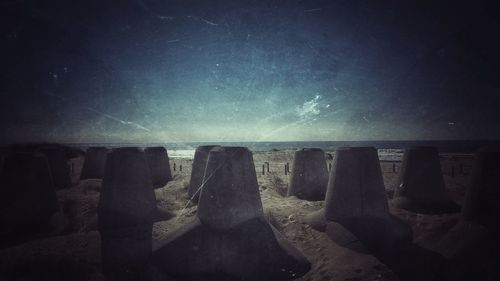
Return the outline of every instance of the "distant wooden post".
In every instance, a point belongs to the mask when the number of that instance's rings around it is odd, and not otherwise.
[[[396,173],[396,165],[394,162],[392,167],[393,173]]]
[[[285,175],[287,175],[287,170],[288,172],[287,168],[287,164],[285,164],[284,167]]]
[[[262,175],[265,175],[265,166],[263,163],[262,168]]]
[[[270,171],[269,162],[265,162],[267,172],[269,173]]]
[[[182,171],[182,165],[179,165],[179,171]]]
[[[173,170],[176,171],[176,163],[173,163]]]

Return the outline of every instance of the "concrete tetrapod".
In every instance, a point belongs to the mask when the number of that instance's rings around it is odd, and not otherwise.
[[[71,187],[70,169],[68,164],[68,160],[66,154],[64,150],[60,148],[47,148],[43,148],[39,151],[46,156],[49,164],[50,170],[53,180],[56,189],[63,189]]]
[[[500,173],[500,147],[489,147],[480,149],[476,154],[471,180],[466,196],[466,200],[462,212],[462,219],[466,221],[475,221],[487,227],[496,233],[500,234],[500,181],[499,177]]]
[[[193,203],[197,203],[199,199],[199,195],[200,195],[203,182],[203,177],[204,175],[209,153],[212,148],[217,147],[221,147],[216,145],[208,145],[204,146],[200,146],[196,149],[192,166],[192,170],[188,190],[188,195]]]
[[[104,177],[104,173],[108,149],[104,147],[89,147],[86,152],[85,158],[80,177],[81,180],[86,179],[101,179]]]
[[[301,199],[305,200],[316,201],[324,200],[328,181],[328,170],[325,158],[325,154],[324,151],[318,148],[305,148],[296,151],[294,157],[288,192],[287,196],[296,196]]]
[[[169,159],[167,151],[164,147],[149,147],[144,150],[148,161],[151,172],[153,188],[159,188],[165,186],[168,182],[172,180],[172,176],[170,168]]]
[[[163,147],[149,147],[144,149],[145,154],[147,159],[150,170],[152,183],[152,187],[155,189],[163,187],[170,181],[172,180],[171,170],[170,169],[169,158],[167,150]],[[173,213],[161,207],[157,206],[153,220],[155,222],[168,220],[175,216]]]
[[[414,147],[406,150],[404,154],[401,168],[399,176],[399,182],[394,194],[393,205],[399,208],[409,210],[415,212],[428,214],[455,213],[460,211],[460,206],[448,198],[446,191],[441,169],[438,151],[433,147]]]
[[[464,205],[462,209],[461,218],[458,222],[439,242],[437,250],[454,263],[451,267],[451,280],[496,280],[500,278],[497,268],[490,268],[498,263],[498,248],[491,245],[499,245],[500,225],[500,207],[498,202],[500,198],[499,185],[500,165],[498,161],[500,154],[500,147],[487,147],[479,150],[475,157],[472,174],[468,188]],[[491,265],[488,271],[486,265]]]
[[[156,201],[151,182],[150,170],[144,152],[137,148],[116,148],[108,156],[98,208],[98,224],[101,240],[102,270],[108,280],[142,280],[147,279],[146,273],[148,259],[152,249],[152,231],[153,217],[156,211]]]
[[[38,231],[42,231],[49,226],[49,221],[54,214],[59,211],[59,205],[55,189],[46,157],[41,154],[17,153],[12,153],[5,158],[0,180],[0,232],[2,236],[2,242],[20,239],[22,240],[20,236],[32,234]]]
[[[298,278],[308,272],[311,266],[307,259],[281,236],[264,218],[252,155],[248,149],[243,147],[217,147],[210,151],[204,178],[205,184],[200,196],[197,216],[194,221],[172,233],[170,237],[155,248],[153,255],[153,263],[170,275],[187,280],[290,280]]]
[[[372,147],[343,147],[337,148],[329,180],[325,201],[325,208],[306,217],[305,221],[317,230],[325,231],[332,240],[341,246],[357,251],[371,253],[393,270],[403,280],[429,280],[425,278],[436,276],[438,268],[443,264],[444,259],[435,253],[423,249],[412,243],[412,232],[410,227],[392,215],[389,210],[380,165],[376,149]]]
[[[373,237],[365,237],[363,245],[367,247],[390,247],[386,243],[410,242],[412,238],[411,229],[389,213],[388,205],[379,162],[376,149],[371,147],[342,147],[337,149],[331,171],[325,201],[325,208],[307,217],[306,220],[313,228],[331,233],[333,240],[343,246],[348,246],[353,249],[363,251],[361,246],[353,242],[363,240],[357,236],[374,235]],[[349,230],[353,235],[349,236],[342,228]],[[380,230],[375,233],[375,229]]]

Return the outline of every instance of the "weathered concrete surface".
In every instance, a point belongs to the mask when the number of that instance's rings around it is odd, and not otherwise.
[[[325,215],[327,220],[340,221],[366,216],[375,217],[385,219],[389,217],[388,205],[380,166],[376,149],[372,147],[345,147],[337,149],[333,164],[325,200]]]
[[[305,257],[282,237],[277,230],[272,228],[263,217],[255,217],[227,230],[219,231],[203,224],[198,219],[173,233],[171,237],[156,248],[153,255],[153,261],[156,266],[163,268],[170,274],[183,280],[292,280],[298,278],[308,272],[310,268],[310,264]]]
[[[376,149],[372,147],[346,147],[337,149],[329,180],[324,209],[313,213],[303,220],[317,230],[325,231],[331,239],[341,246],[363,253],[370,253],[384,263],[404,281],[431,280],[442,280],[444,274],[445,259],[437,253],[421,248],[412,242],[412,231],[410,227],[388,212],[389,210],[380,165]]]
[[[456,225],[438,242],[436,250],[450,260],[449,273],[449,280],[496,280],[500,278],[497,265],[498,260],[500,225],[499,189],[500,185],[499,177],[500,173],[500,165],[498,161],[500,154],[500,147],[486,147],[479,150],[476,154],[472,173],[460,219]]]
[[[204,178],[205,184],[201,191],[197,214],[203,224],[216,229],[228,229],[249,219],[259,216],[263,216],[263,212],[253,160],[252,154],[247,148],[241,147],[219,147],[211,150],[208,157],[206,170]]]
[[[2,235],[2,243],[19,237],[33,234],[47,227],[50,219],[55,213],[59,211],[59,205],[55,189],[46,157],[41,154],[17,153],[12,153],[6,157],[0,179],[0,232]]]
[[[101,236],[102,268],[107,278],[111,280],[145,280],[147,262],[151,253],[152,241],[152,230],[153,218],[156,212],[156,202],[151,180],[150,170],[144,152],[137,148],[119,148],[113,150],[108,156],[98,208],[98,225]]]
[[[81,172],[80,179],[90,179],[88,178],[102,179],[104,176],[104,174],[108,149],[104,147],[89,147],[86,152],[83,167]]]
[[[186,280],[290,280],[298,278],[306,273],[312,267],[305,257],[285,240],[264,218],[252,155],[246,147],[219,147],[211,150],[209,154],[205,176],[206,183],[201,192],[197,216],[194,221],[173,232],[170,237],[155,248],[152,259],[153,264],[168,274]]]
[[[148,164],[144,152],[137,148],[116,148],[108,156],[106,167],[105,177],[103,181],[98,210],[100,228],[111,228],[128,227],[132,225],[145,224],[152,223],[152,216],[156,209],[156,201],[151,182],[151,178]]]
[[[466,198],[462,213],[462,219],[466,221],[473,221],[482,224],[500,234],[500,159],[500,148],[497,147],[481,148],[476,154],[470,183],[466,194]]]
[[[443,213],[452,213],[460,211],[460,206],[448,198],[446,192],[440,164],[439,155],[437,149],[433,147],[413,147],[405,151],[399,176],[399,183],[395,190],[393,203],[396,207],[420,213],[436,214]]]
[[[376,149],[372,147],[341,147],[336,150],[325,199],[325,208],[308,216],[305,221],[311,224],[315,229],[322,230],[327,229],[327,223],[332,221],[340,224],[358,237],[363,243],[367,244],[388,243],[410,242],[412,236],[410,228],[391,215],[389,211],[380,165]],[[365,229],[366,225],[370,225],[369,229]]]
[[[39,151],[46,156],[49,164],[50,170],[53,180],[56,189],[61,189],[70,188],[72,184],[70,176],[70,169],[68,164],[68,160],[66,156],[66,152],[60,148],[43,148]]]
[[[305,200],[316,201],[324,200],[328,182],[328,170],[325,158],[325,154],[324,151],[318,148],[305,148],[296,151],[294,156],[288,192],[287,196],[296,196],[301,199]]]
[[[148,161],[151,172],[153,188],[159,188],[165,186],[168,182],[172,180],[172,176],[170,168],[169,159],[167,150],[163,147],[149,147],[144,150]]]
[[[205,146],[200,146],[196,149],[192,165],[192,169],[188,191],[188,195],[191,199],[193,203],[197,203],[199,199],[200,194],[206,167],[209,153],[212,148],[217,147],[221,147],[216,145],[209,145]]]

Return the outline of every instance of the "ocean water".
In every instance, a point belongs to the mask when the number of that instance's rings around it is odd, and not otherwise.
[[[440,153],[473,153],[482,146],[500,146],[500,141],[494,140],[433,140],[431,141],[312,141],[290,142],[201,142],[179,143],[89,143],[67,144],[71,146],[85,149],[91,146],[104,146],[110,148],[128,146],[148,147],[151,146],[162,146],[166,147],[171,158],[193,158],[196,147],[202,145],[244,146],[255,152],[260,151],[283,150],[293,150],[303,148],[320,148],[328,152],[333,152],[337,147],[348,146],[372,146],[378,149],[379,156],[382,161],[399,161],[405,148],[416,146],[433,146],[437,148]]]

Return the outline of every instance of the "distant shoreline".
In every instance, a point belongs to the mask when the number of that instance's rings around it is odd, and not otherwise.
[[[500,146],[500,140],[416,140],[412,141],[407,140],[403,141],[309,141],[287,142],[206,142],[174,143],[167,142],[163,143],[156,142],[154,143],[59,143],[58,145],[65,146],[85,151],[88,147],[99,146],[111,148],[133,146],[141,147],[162,146],[167,148],[170,157],[175,158],[193,158],[195,149],[201,145],[243,146],[248,148],[254,152],[279,151],[288,151],[303,148],[320,148],[327,152],[333,152],[336,148],[344,146],[371,146],[377,148],[380,154],[387,154],[402,153],[404,149],[415,146],[432,146],[437,148],[440,153],[445,154],[470,154],[474,153],[480,148],[486,146]],[[37,145],[52,144],[40,142],[41,143],[29,143],[25,145]],[[0,146],[5,147],[10,146],[6,144]],[[22,146],[26,144],[14,144]]]
[[[473,153],[478,149],[484,146],[500,146],[500,140],[418,140],[414,141],[311,141],[289,142],[202,142],[180,143],[85,143],[66,143],[65,145],[81,148],[86,148],[90,146],[104,146],[108,147],[135,146],[143,147],[154,146],[163,146],[170,150],[193,150],[200,145],[246,146],[253,151],[292,150],[307,147],[315,147],[320,148],[326,151],[334,151],[337,147],[348,146],[372,146],[378,149],[403,149],[415,146],[431,146],[435,147],[442,153]]]

